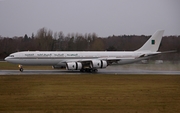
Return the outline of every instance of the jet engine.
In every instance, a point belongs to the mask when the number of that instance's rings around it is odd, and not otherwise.
[[[57,65],[53,65],[52,68],[55,69],[62,69],[66,68],[66,64],[64,63],[60,63],[62,62],[58,63]]]
[[[92,60],[91,62],[91,66],[90,64],[91,68],[106,68],[107,66],[107,61],[101,60]]]
[[[66,63],[66,68],[69,70],[81,70],[82,68],[82,64],[79,62],[70,62]]]
[[[51,67],[54,69],[63,69],[67,67],[64,66],[55,65]]]

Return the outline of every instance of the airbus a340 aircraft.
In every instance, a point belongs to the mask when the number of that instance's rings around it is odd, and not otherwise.
[[[99,71],[97,69],[105,68],[110,65],[125,64],[132,63],[146,59],[150,58],[159,54],[163,52],[157,52],[163,36],[164,30],[157,30],[150,38],[142,47],[135,51],[87,51],[89,52],[81,51],[30,51],[18,52],[10,54],[9,56],[5,58],[5,60],[11,63],[19,64],[19,70],[23,73],[23,69],[22,65],[35,65],[33,66],[42,65],[49,65],[56,69],[61,68],[65,68],[68,70],[79,70],[82,72],[95,72]]]

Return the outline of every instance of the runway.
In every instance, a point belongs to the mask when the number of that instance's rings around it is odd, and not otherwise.
[[[85,74],[85,72],[76,71],[60,70],[25,70],[22,72],[21,72],[18,70],[0,70],[0,75],[27,75],[38,74],[40,75],[45,74],[43,75],[49,74],[53,74],[51,75],[56,74]],[[180,71],[167,71],[151,70],[111,70],[101,69],[100,71],[99,69],[97,73],[86,73],[89,74],[132,74],[130,75],[135,74],[133,75],[138,74],[143,74],[141,75],[147,74],[158,75],[156,74],[171,75],[180,75]]]

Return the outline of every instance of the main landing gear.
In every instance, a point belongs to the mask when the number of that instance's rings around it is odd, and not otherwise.
[[[98,72],[98,69],[86,68],[85,69],[81,69],[80,72],[87,72],[94,73]]]
[[[22,65],[17,66],[19,67],[19,71],[22,72],[23,72],[23,68]]]

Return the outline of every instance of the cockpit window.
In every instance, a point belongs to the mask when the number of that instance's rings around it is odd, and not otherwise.
[[[14,55],[10,55],[10,57],[14,57]]]

